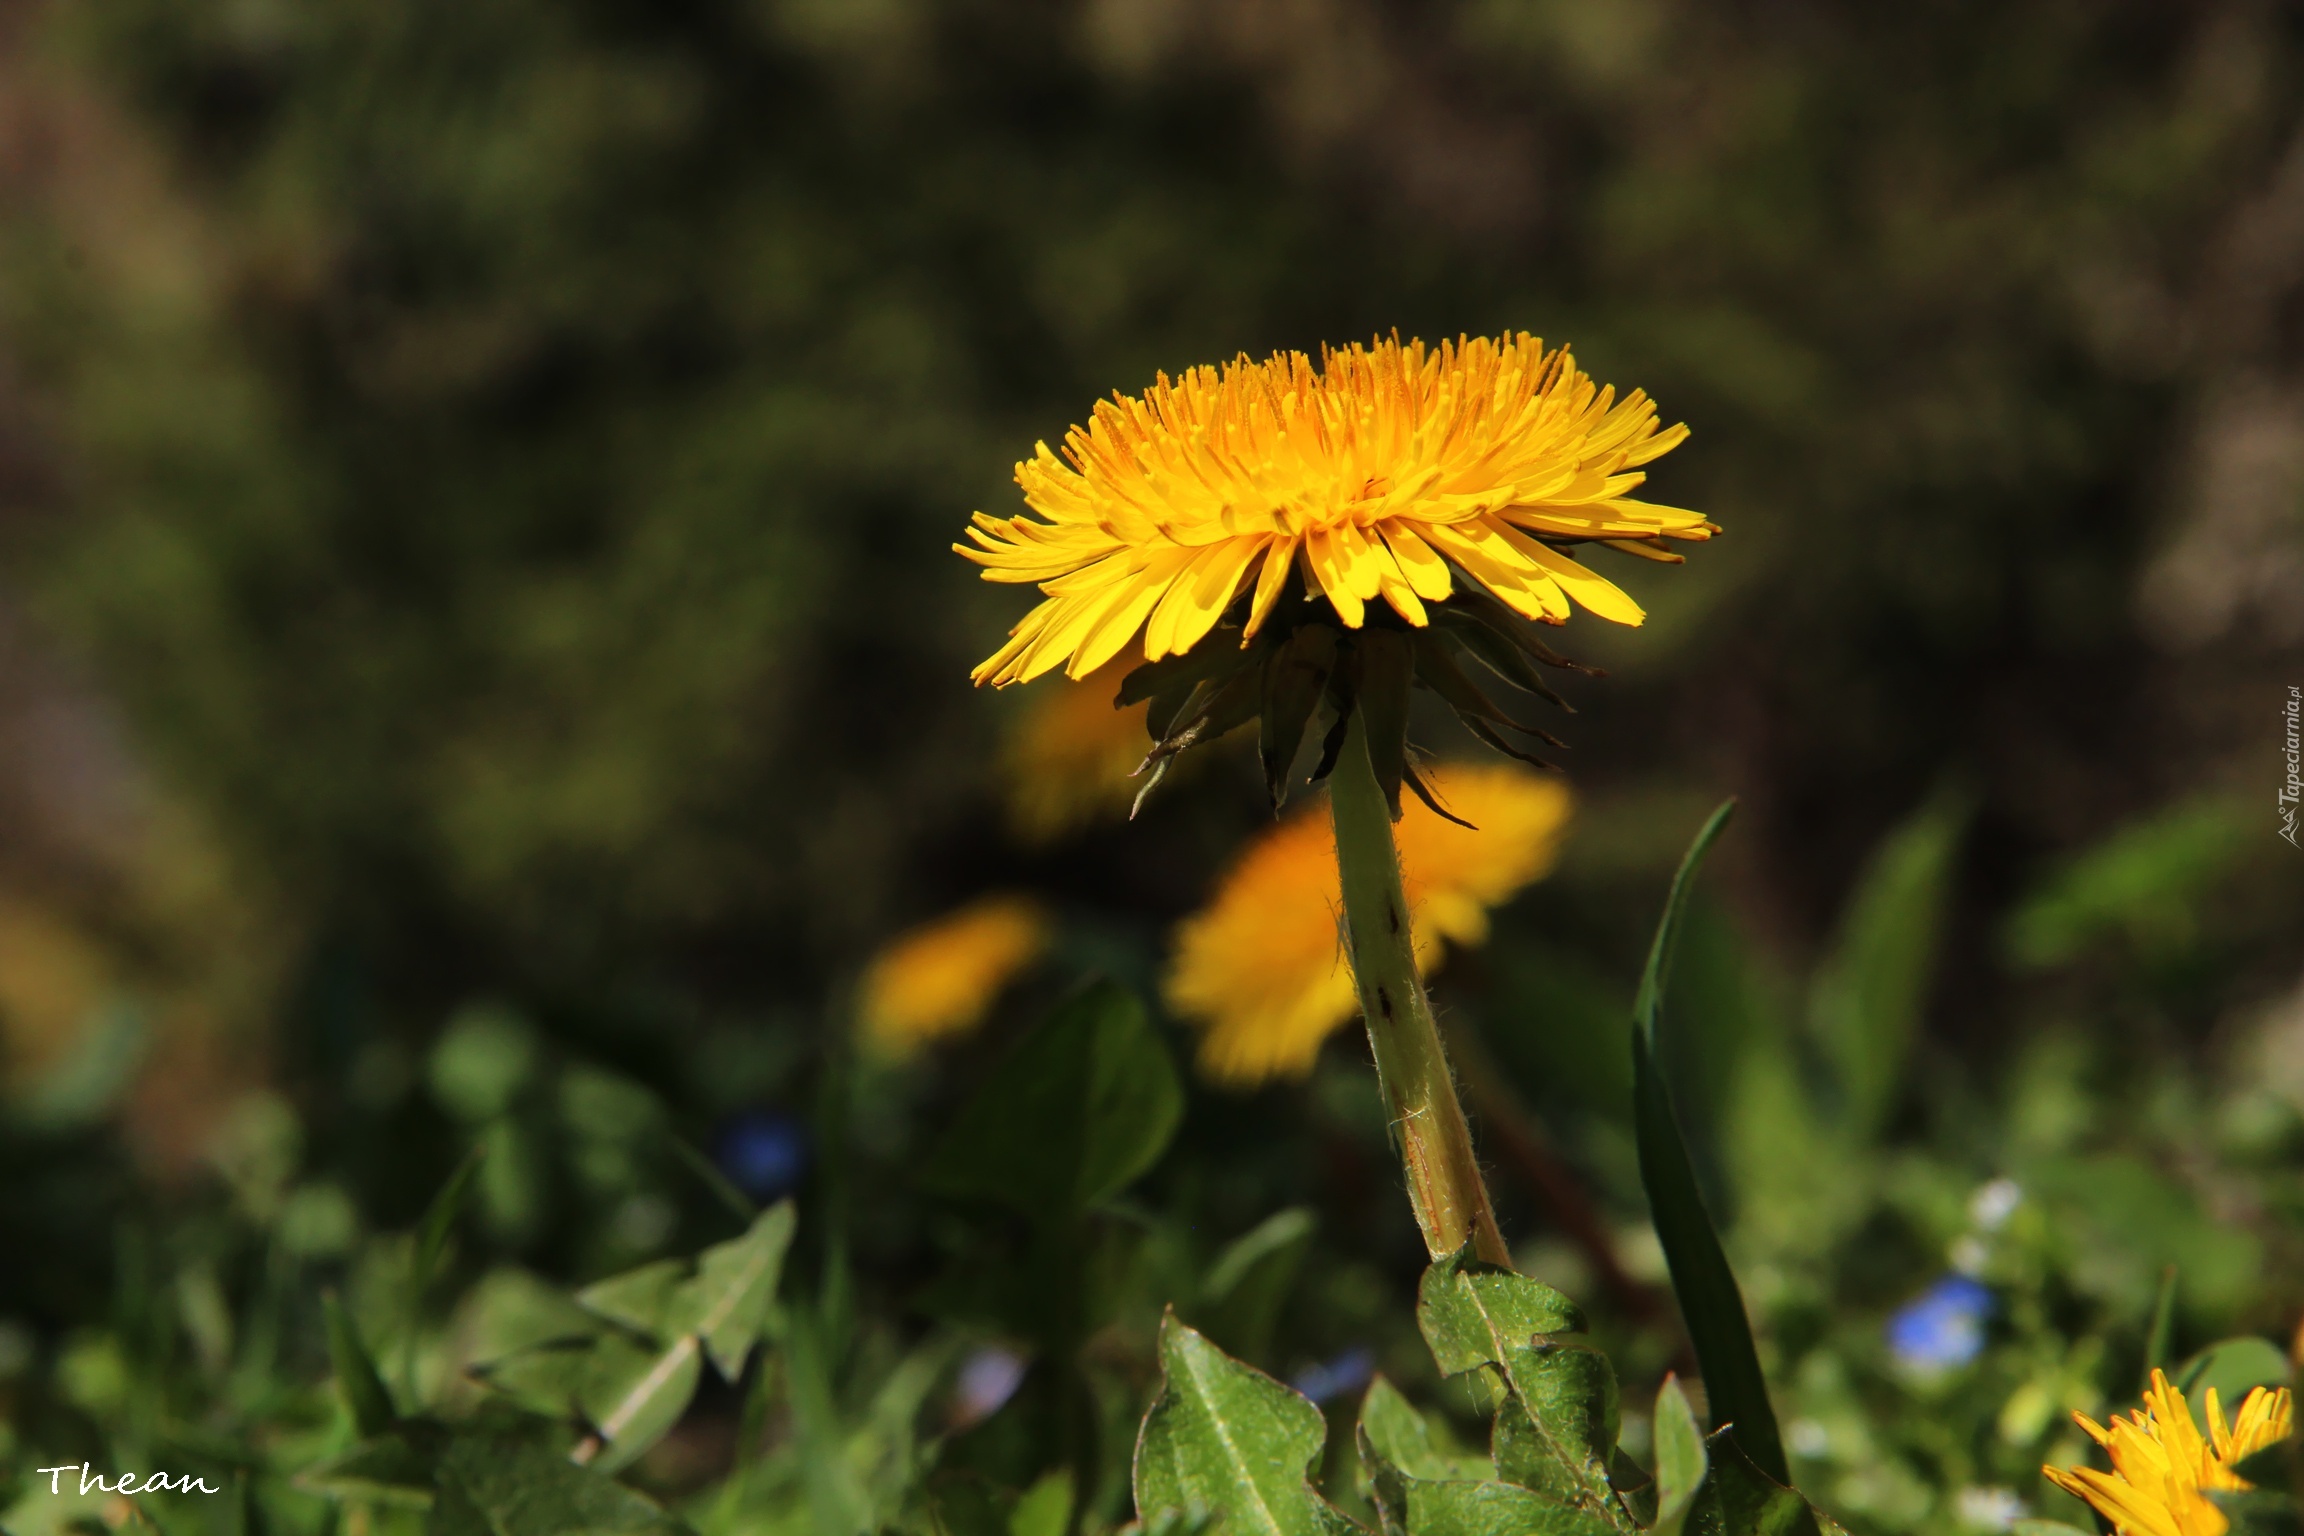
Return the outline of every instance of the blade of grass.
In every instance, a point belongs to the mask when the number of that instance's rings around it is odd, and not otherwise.
[[[1790,1485],[1789,1471],[1739,1288],[1705,1204],[1656,1056],[1657,1028],[1670,967],[1697,872],[1733,812],[1735,801],[1723,802],[1697,834],[1675,875],[1645,968],[1635,1006],[1633,1045],[1635,1129],[1641,1174],[1674,1289],[1698,1361],[1715,1425],[1733,1425],[1735,1440],[1756,1467],[1778,1482]]]
[[[2161,1280],[2147,1333],[2140,1380],[2140,1390],[2149,1388],[2153,1372],[2168,1366],[2173,1343],[2173,1332],[2178,1273],[2176,1265],[2170,1264],[2163,1269]]]
[[[406,1292],[403,1301],[405,1328],[400,1366],[403,1394],[411,1404],[417,1402],[417,1346],[424,1294],[435,1276],[457,1218],[469,1196],[484,1148],[476,1144],[463,1158],[429,1206],[419,1226],[411,1252]]]
[[[758,1217],[758,1206],[731,1182],[706,1154],[685,1139],[667,1130],[664,1134],[667,1145],[674,1155],[722,1205],[747,1227]]]

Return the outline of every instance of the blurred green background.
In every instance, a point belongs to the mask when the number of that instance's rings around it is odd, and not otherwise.
[[[1991,1526],[1955,1489],[1999,1486],[2132,1369],[2162,1265],[2180,1264],[2182,1341],[2295,1326],[2304,1195],[2304,858],[2277,837],[2284,701],[2304,677],[2304,20],[2256,0],[1730,5],[1552,0],[564,0],[6,0],[0,24],[0,1019],[8,1101],[0,1151],[0,1376],[20,1381],[7,1447],[87,1435],[123,1397],[60,1372],[146,1266],[192,1265],[233,1308],[270,1285],[289,1333],[369,1233],[407,1228],[476,1136],[496,1146],[461,1261],[574,1280],[717,1235],[713,1201],[647,1127],[715,1152],[764,1115],[798,1138],[804,1252],[847,1200],[860,1297],[916,1329],[941,1239],[908,1180],[919,1142],[1023,1017],[1086,968],[1152,988],[1167,936],[1265,814],[1246,759],[1221,758],[1125,823],[1023,838],[1005,810],[1003,747],[1039,691],[978,695],[966,675],[1023,609],[948,552],[970,510],[1014,511],[1013,461],[1156,369],[1382,334],[1537,332],[1695,428],[1650,489],[1726,526],[1682,568],[1624,575],[1652,621],[1626,633],[1580,618],[1563,643],[1611,675],[1576,686],[1567,763],[1580,803],[1564,862],[1441,987],[1614,1226],[1639,1229],[1623,1105],[1623,1009],[1670,862],[1714,799],[1742,799],[1692,952],[1677,1071],[1777,1369],[1795,1454],[1851,1470],[1816,1496],[1860,1528]],[[1318,1210],[1330,1285],[1259,1345],[1283,1374],[1360,1345],[1419,1260],[1350,1030],[1309,1085],[1193,1098],[1153,1202],[1211,1245],[1294,1203]],[[826,1122],[858,970],[891,934],[990,889],[1031,890],[1061,915],[1059,951],[983,1039],[865,1084]],[[1882,1386],[1879,1324],[1947,1269],[1947,1244],[2008,1230],[2005,1262],[1992,1375]],[[1542,1201],[1501,1170],[1509,1235],[1588,1292]],[[1988,1453],[1900,1435],[1959,1393]],[[1625,1315],[1627,1374],[1663,1370],[1670,1331]],[[2011,1178],[2043,1226],[1973,1203]],[[819,1188],[829,1134],[855,1188]]]

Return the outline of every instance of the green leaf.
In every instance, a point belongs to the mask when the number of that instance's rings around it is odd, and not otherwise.
[[[795,1225],[795,1208],[789,1199],[759,1215],[745,1234],[707,1249],[694,1260],[660,1260],[587,1287],[575,1299],[585,1309],[666,1348],[687,1334],[700,1336],[713,1363],[725,1378],[733,1380],[766,1321]]]
[[[580,1403],[605,1445],[592,1463],[601,1473],[610,1473],[629,1465],[664,1436],[682,1418],[700,1380],[702,1365],[698,1338],[690,1333],[660,1352],[643,1351],[617,1335],[606,1336],[593,1348]]]
[[[935,1536],[1010,1536],[1008,1519],[990,1485],[980,1477],[968,1472],[946,1472],[936,1477],[928,1488],[928,1508]]]
[[[609,1333],[596,1325],[589,1331],[541,1341],[521,1347],[508,1354],[470,1367],[468,1374],[513,1404],[534,1412],[558,1416],[578,1416],[594,1369],[596,1351]]]
[[[328,1345],[337,1382],[352,1416],[357,1433],[364,1439],[382,1435],[393,1427],[398,1417],[375,1364],[339,1298],[331,1292],[322,1299]]]
[[[1512,1348],[1528,1346],[1536,1337],[1583,1332],[1587,1324],[1580,1310],[1565,1296],[1536,1279],[1472,1259],[1468,1247],[1427,1267],[1418,1287],[1418,1325],[1443,1375],[1456,1375],[1484,1364],[1504,1365]]]
[[[1138,1511],[1147,1524],[1169,1511],[1209,1511],[1221,1536],[1339,1536],[1358,1529],[1318,1493],[1309,1478],[1325,1446],[1326,1422],[1318,1407],[1279,1382],[1223,1354],[1205,1338],[1177,1320],[1171,1310],[1162,1320],[1159,1345],[1164,1380],[1143,1422],[1134,1458],[1133,1485]]]
[[[1063,1536],[1071,1517],[1074,1500],[1074,1481],[1070,1470],[1060,1469],[1045,1474],[1020,1496],[1006,1523],[1009,1536]]]
[[[294,1477],[294,1486],[326,1497],[412,1508],[430,1508],[435,1496],[434,1455],[397,1430],[361,1440],[347,1450],[303,1469]]]
[[[438,1497],[429,1529],[431,1536],[677,1536],[688,1529],[651,1500],[595,1471],[576,1465],[552,1446],[527,1435],[469,1431],[452,1436],[440,1460]]]
[[[2297,1438],[2291,1437],[2258,1450],[2232,1466],[2231,1470],[2244,1481],[2263,1487],[2292,1486],[2298,1479],[2300,1446]]]
[[[685,1332],[686,1291],[695,1269],[690,1260],[668,1257],[607,1278],[577,1292],[575,1300],[587,1311],[624,1327],[657,1344]]]
[[[434,1277],[445,1252],[455,1222],[469,1196],[482,1154],[481,1146],[475,1145],[463,1158],[429,1206],[419,1226],[409,1281],[408,1309],[413,1317],[421,1306],[423,1293]]]
[[[1500,1367],[1513,1395],[1497,1411],[1492,1448],[1497,1474],[1561,1503],[1615,1520],[1618,1513],[1608,1472],[1616,1439],[1618,1407],[1614,1373],[1604,1355],[1573,1339],[1584,1330],[1584,1317],[1566,1297],[1536,1279],[1472,1260],[1468,1247],[1429,1266],[1419,1286],[1418,1323],[1441,1371],[1451,1376],[1486,1365]]]
[[[1556,1501],[1528,1488],[1500,1482],[1429,1481],[1406,1479],[1406,1526],[1409,1536],[1612,1536],[1626,1528],[1600,1512]]]
[[[2195,939],[2202,904],[2248,851],[2252,820],[2247,810],[2217,796],[2174,806],[2118,831],[2047,880],[2010,918],[2005,932],[2006,946],[2016,963],[2034,969],[2064,964],[2103,939],[2123,939],[2129,948],[2151,956],[2179,953]]]
[[[2258,1488],[2247,1490],[2213,1490],[2208,1495],[2229,1521],[2230,1536],[2304,1536],[2304,1519],[2300,1519],[2298,1501],[2285,1489]]]
[[[1657,1396],[1653,1424],[1659,1509],[1650,1536],[1679,1536],[1710,1467],[1702,1433],[1676,1377],[1667,1375]]]
[[[1373,1379],[1362,1402],[1359,1425],[1366,1454],[1372,1454],[1408,1476],[1428,1480],[1493,1480],[1496,1474],[1489,1457],[1458,1448],[1444,1429],[1422,1415],[1380,1374]]]
[[[1707,1210],[1654,1052],[1665,986],[1697,870],[1734,809],[1733,800],[1719,807],[1698,833],[1677,871],[1647,962],[1636,1001],[1633,1036],[1635,1132],[1642,1180],[1682,1314],[1698,1359],[1715,1423],[1733,1426],[1741,1450],[1777,1484],[1789,1483],[1789,1473],[1741,1295]]]
[[[2196,1422],[2205,1427],[2207,1420],[2205,1404],[2207,1391],[2214,1387],[2227,1418],[2237,1411],[2249,1391],[2256,1386],[2276,1387],[2288,1384],[2292,1368],[2285,1353],[2269,1341],[2255,1336],[2244,1336],[2212,1343],[2181,1365],[2172,1378],[2187,1399]]]
[[[784,1336],[787,1391],[803,1495],[818,1536],[861,1536],[873,1528],[870,1499],[848,1450],[835,1395],[820,1316],[815,1306],[794,1307]]]
[[[2016,1521],[2009,1528],[2010,1536],[2093,1536],[2065,1522],[2039,1518],[2028,1518]]]
[[[1035,1219],[1050,1220],[1089,1209],[1131,1183],[1159,1159],[1182,1115],[1182,1088],[1172,1062],[1140,1002],[1126,988],[1100,981],[1075,996],[1013,1049],[960,1115],[929,1161],[922,1181],[937,1192],[1004,1203]]]
[[[734,1381],[765,1325],[794,1227],[794,1207],[788,1200],[760,1215],[744,1235],[706,1250],[695,1262],[660,1261],[595,1284],[578,1294],[577,1302],[588,1310],[639,1335],[651,1346],[645,1350],[614,1334],[595,1339],[583,1373],[577,1402],[609,1446],[597,1463],[604,1472],[627,1465],[675,1425],[694,1394],[705,1357],[726,1380]]]
[[[1835,942],[1815,981],[1809,1013],[1815,1037],[1837,1080],[1843,1124],[1859,1140],[1869,1140],[1891,1107],[1922,1014],[1948,895],[1953,856],[1971,808],[1966,795],[1943,792],[1892,833],[1872,856],[1845,911]]]
[[[1202,1328],[1234,1354],[1256,1358],[1263,1353],[1317,1224],[1309,1209],[1298,1207],[1277,1212],[1228,1245],[1211,1267],[1201,1289],[1199,1310]]]
[[[1712,1434],[1706,1448],[1710,1470],[1687,1516],[1686,1527],[1701,1536],[1816,1536],[1826,1525],[1799,1494],[1757,1467],[1730,1429],[1724,1428]]]

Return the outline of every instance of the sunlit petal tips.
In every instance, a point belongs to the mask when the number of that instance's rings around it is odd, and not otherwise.
[[[2203,1436],[2183,1395],[2156,1369],[2141,1408],[2104,1426],[2077,1414],[2077,1422],[2109,1455],[2113,1470],[2047,1467],[2042,1470],[2051,1482],[2089,1503],[2123,1536],[2223,1536],[2230,1526],[2227,1516],[2206,1496],[2209,1491],[2241,1490],[2251,1486],[2232,1469],[2251,1455],[2289,1436],[2293,1402],[2288,1388],[2254,1388],[2228,1423],[2215,1388],[2207,1392],[2208,1435]]]
[[[1146,661],[1190,651],[1248,593],[1237,636],[1251,641],[1267,621],[1292,569],[1344,627],[1359,630],[1377,607],[1420,629],[1468,577],[1524,618],[1562,623],[1575,605],[1622,624],[1640,624],[1643,610],[1609,580],[1558,547],[1599,541],[1653,556],[1670,540],[1703,540],[1718,530],[1702,514],[1631,500],[1646,464],[1681,442],[1686,427],[1660,425],[1654,403],[1637,389],[1620,398],[1579,371],[1568,353],[1525,335],[1426,344],[1393,338],[1310,357],[1296,352],[1162,376],[1140,397],[1117,395],[1067,434],[1061,456],[1042,444],[1015,471],[1031,516],[975,517],[957,551],[982,566],[987,580],[1038,585],[1044,597],[972,676],[1000,687],[1059,669],[1080,678],[1140,641]]]

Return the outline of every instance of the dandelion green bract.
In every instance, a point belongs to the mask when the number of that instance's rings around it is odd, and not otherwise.
[[[1134,1461],[1133,1487],[1140,1516],[1149,1522],[1172,1511],[1213,1516],[1212,1536],[1345,1536],[1358,1528],[1314,1489],[1308,1476],[1325,1442],[1325,1422],[1318,1408],[1295,1391],[1226,1355],[1171,1314],[1162,1320],[1159,1348],[1164,1383],[1142,1425]]]

